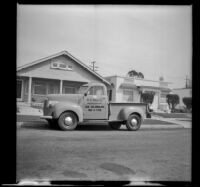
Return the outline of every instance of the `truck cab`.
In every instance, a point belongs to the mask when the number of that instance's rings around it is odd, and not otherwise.
[[[100,120],[106,120],[108,119],[108,115],[109,105],[107,94],[107,90],[105,86],[105,85],[98,83],[89,83],[91,84],[87,84],[80,88],[79,93],[82,92],[82,88],[84,90],[85,87],[85,91],[83,91],[84,96],[83,97],[83,101],[82,105],[83,111],[83,116],[84,120],[93,120],[91,119]]]

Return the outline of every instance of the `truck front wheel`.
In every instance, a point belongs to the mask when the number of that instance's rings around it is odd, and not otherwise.
[[[138,115],[134,114],[133,114],[129,116],[127,121],[126,124],[127,129],[131,131],[135,131],[139,130],[139,129],[141,125],[141,119]]]
[[[111,129],[117,130],[120,129],[121,125],[121,123],[111,122],[109,122],[109,127],[110,125]]]
[[[77,118],[75,114],[71,112],[65,112],[61,114],[58,120],[58,124],[61,130],[67,131],[74,130],[77,126],[78,122]]]

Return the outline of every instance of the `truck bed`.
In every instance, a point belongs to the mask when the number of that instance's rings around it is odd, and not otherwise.
[[[116,121],[118,118],[119,113],[122,108],[128,107],[132,107],[136,108],[139,107],[139,108],[143,107],[143,110],[146,111],[146,109],[147,105],[144,103],[110,103],[110,114],[109,121]]]

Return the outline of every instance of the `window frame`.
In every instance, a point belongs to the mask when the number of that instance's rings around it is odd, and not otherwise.
[[[17,96],[16,94],[17,101],[22,101],[23,100],[24,90],[24,80],[22,79],[18,79],[16,80],[21,82],[21,98],[17,98]]]
[[[42,96],[47,95],[48,91],[47,88],[47,84],[44,82],[34,82],[33,87],[33,95],[37,95]],[[35,93],[35,87],[39,85],[41,85],[42,83],[45,88],[45,94],[39,94]]]
[[[54,69],[59,69],[69,71],[73,71],[73,67],[74,66],[70,65],[65,64],[67,63],[61,62],[52,61],[51,64],[51,68]],[[61,65],[65,65],[67,67],[61,67]],[[57,64],[56,68],[54,65],[53,67],[53,64]]]
[[[53,83],[49,83],[47,86],[47,94],[59,94],[59,87],[58,85]],[[50,87],[53,86],[53,93],[48,92],[50,91]],[[57,89],[58,92],[56,92],[56,89]],[[57,87],[58,88],[56,88],[56,87]]]
[[[123,89],[123,98],[123,102],[134,102],[134,90],[132,89]],[[125,91],[132,92],[132,97],[131,95],[132,99],[131,101],[127,100],[124,99],[125,94],[124,93],[125,92],[127,92]],[[130,96],[130,95],[129,94],[129,96]]]
[[[67,86],[63,85],[62,94],[76,94],[76,87],[71,86]],[[64,93],[65,88],[73,88],[74,89],[74,93]]]
[[[102,86],[92,86],[88,89],[87,93],[87,95],[94,96],[96,95],[97,97],[97,94],[94,94],[94,89],[95,87],[99,87],[102,88],[103,94],[98,96],[105,96],[106,95],[105,90],[106,89]],[[90,89],[93,89],[93,94],[89,94],[88,91],[89,93]]]

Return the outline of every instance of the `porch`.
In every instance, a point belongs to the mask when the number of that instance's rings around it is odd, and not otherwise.
[[[24,102],[29,104],[29,105],[34,103],[37,105],[36,103],[42,103],[44,99],[47,94],[74,94],[78,92],[79,87],[88,82],[78,82],[65,80],[51,79],[40,78],[32,77],[17,77],[17,101],[20,102]]]

